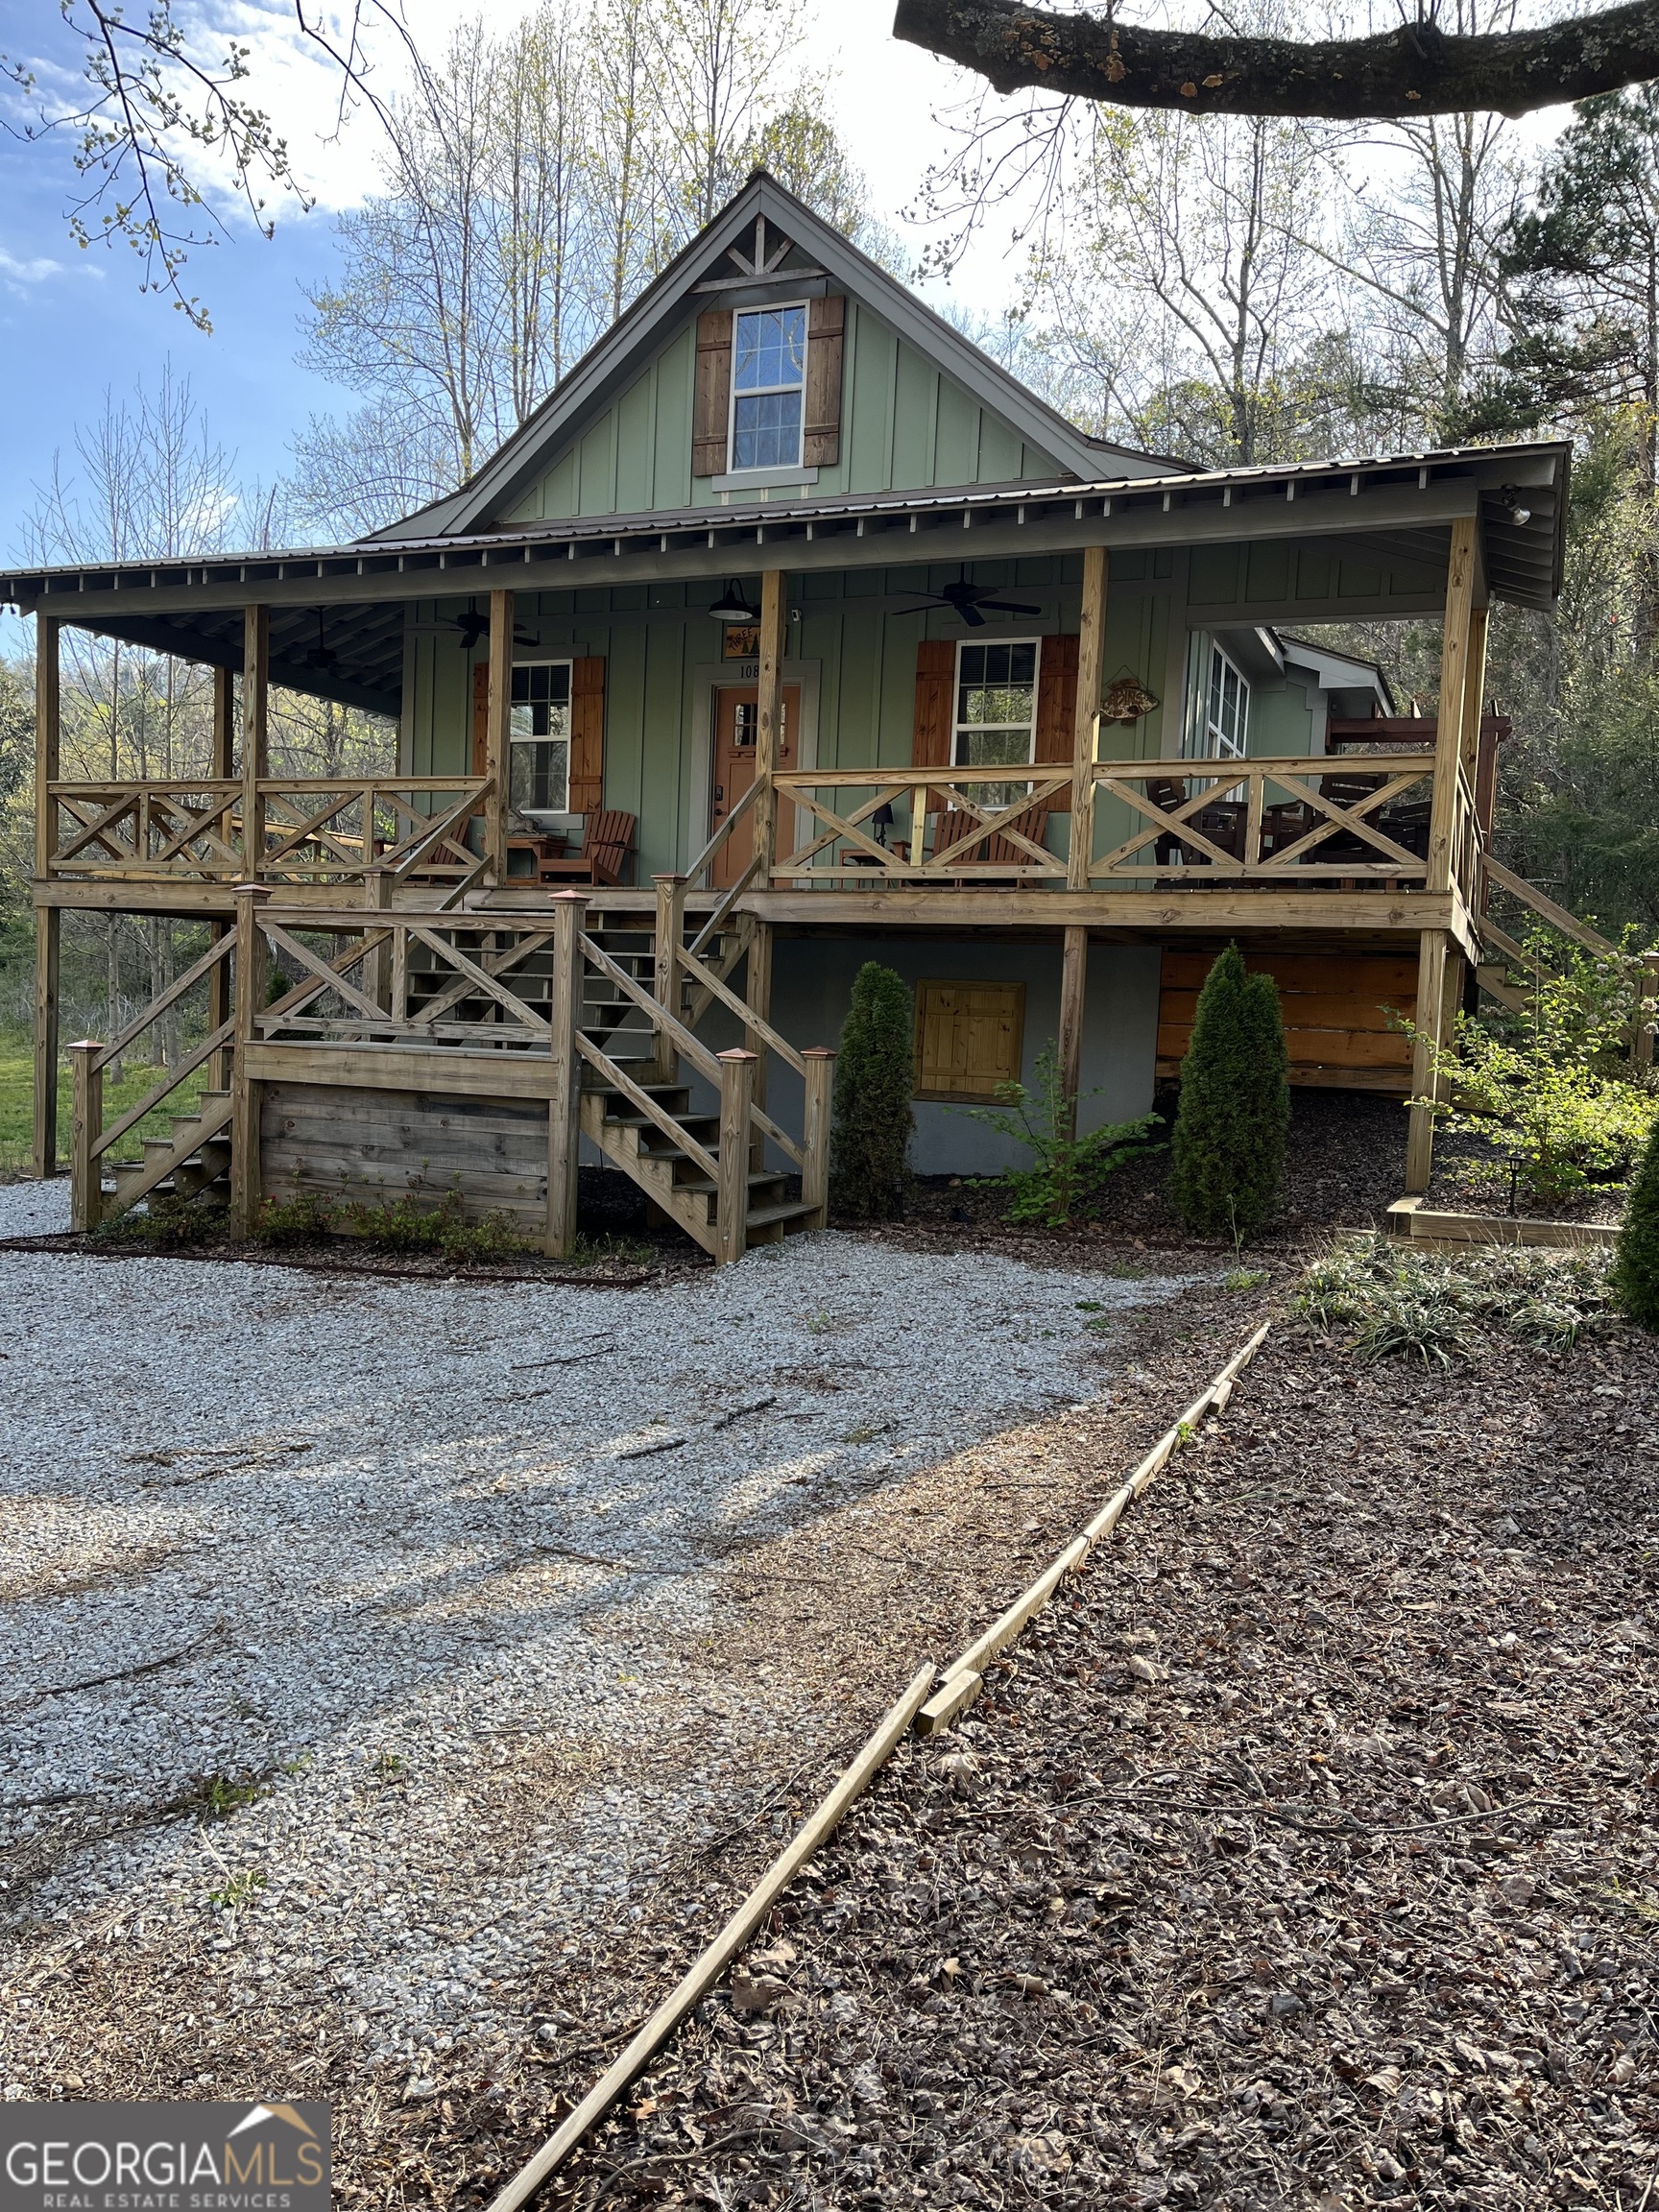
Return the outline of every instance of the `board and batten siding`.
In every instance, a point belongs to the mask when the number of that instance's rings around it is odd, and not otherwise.
[[[516,622],[541,643],[517,648],[517,659],[595,656],[605,661],[604,805],[639,817],[636,880],[685,864],[708,837],[709,824],[690,820],[694,798],[704,788],[693,755],[696,671],[719,662],[722,631],[706,613],[708,588],[673,583],[517,596]],[[967,635],[946,610],[906,612],[915,600],[957,575],[955,565],[803,574],[793,580],[788,658],[811,670],[817,685],[814,764],[824,767],[911,767],[917,649],[924,637],[1040,637],[1077,630],[1080,616],[1081,555],[974,564],[972,574],[1041,608],[1029,621],[1003,619]],[[459,598],[419,604],[408,641],[404,763],[411,774],[464,774],[469,765],[473,671],[487,656],[464,650],[453,621],[470,603]],[[1131,672],[1161,698],[1172,612],[1173,572],[1167,556],[1138,550],[1112,556],[1102,680]],[[1163,706],[1138,723],[1103,732],[1102,753],[1123,758],[1156,757],[1163,750]],[[1101,837],[1127,834],[1127,809],[1111,800],[1101,805]],[[1066,830],[1056,823],[1050,842],[1063,851]]]
[[[841,458],[816,471],[815,494],[1054,479],[1061,471],[1054,457],[1025,443],[1015,428],[946,375],[870,310],[848,299],[844,338]],[[725,503],[707,477],[692,477],[694,330],[687,323],[619,397],[507,513],[508,521],[553,519]]]

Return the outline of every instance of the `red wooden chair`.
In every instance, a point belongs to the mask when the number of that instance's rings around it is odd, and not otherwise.
[[[1031,854],[999,831],[982,839],[964,854],[963,866],[974,870],[974,878],[957,880],[982,880],[979,870],[992,866],[1021,868],[1034,866]],[[966,808],[949,808],[938,813],[932,853],[935,858],[966,841],[980,825],[974,815]],[[1044,846],[1049,808],[1035,805],[1012,820],[1008,827],[1039,847]]]
[[[635,849],[637,822],[636,815],[616,809],[591,812],[585,819],[582,845],[577,854],[537,858],[537,874],[539,881],[578,882],[605,886],[618,886],[630,871]]]

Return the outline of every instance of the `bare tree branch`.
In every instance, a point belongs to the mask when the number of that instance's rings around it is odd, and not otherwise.
[[[1060,14],[1009,0],[898,0],[894,35],[980,74],[1000,93],[1025,87],[1128,107],[1352,120],[1482,110],[1517,115],[1659,77],[1659,0],[1643,0],[1536,29],[1450,36],[1426,18],[1369,38],[1308,41],[1145,29],[1091,14]]]

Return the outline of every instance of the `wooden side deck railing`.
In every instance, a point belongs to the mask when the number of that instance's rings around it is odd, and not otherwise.
[[[326,778],[196,779],[92,781],[52,781],[46,788],[51,833],[45,863],[46,876],[140,881],[163,879],[323,883],[361,879],[373,870],[397,879],[462,881],[476,878],[484,864],[467,844],[469,820],[487,811],[493,788],[489,777]],[[252,853],[247,824],[251,816],[258,824]]]
[[[1441,890],[1455,880],[1474,902],[1482,845],[1468,776],[1456,769],[1449,805],[1438,794],[1434,751],[1323,756],[1096,761],[1074,808],[1071,771],[1038,765],[1017,781],[1010,768],[786,770],[773,777],[781,809],[790,805],[810,826],[774,863],[771,880],[779,885],[878,888],[931,883],[1078,884],[1076,871],[1045,842],[1048,810],[1063,797],[1070,809],[1068,840],[1080,839],[1089,858],[1083,878],[1089,888],[1164,889],[1225,881],[1286,887],[1374,881]],[[1114,840],[1100,851],[1107,824]]]

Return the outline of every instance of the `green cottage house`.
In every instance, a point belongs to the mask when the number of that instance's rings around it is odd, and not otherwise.
[[[916,989],[917,1167],[958,1172],[1003,1165],[1001,1142],[965,1115],[1053,1042],[1084,1119],[1137,1115],[1183,1054],[1199,980],[1228,938],[1281,982],[1296,1082],[1422,1094],[1433,1079],[1388,1010],[1441,1034],[1502,933],[1487,916],[1491,883],[1529,896],[1487,853],[1501,719],[1485,709],[1487,609],[1495,598],[1548,610],[1559,591],[1569,447],[1557,442],[1248,469],[1202,469],[1084,436],[762,173],[757,174],[467,486],[390,528],[342,548],[11,573],[0,593],[39,621],[37,1166],[60,1162],[56,952],[61,913],[79,907],[206,920],[211,943],[183,984],[206,1000],[204,1039],[146,1103],[206,1064],[208,1093],[169,1142],[134,1146],[135,1111],[106,1124],[99,1074],[123,1039],[73,1047],[76,1219],[224,1180],[239,1225],[272,1194],[458,1194],[469,1211],[503,1210],[559,1252],[573,1238],[576,1164],[608,1162],[721,1260],[822,1218],[832,1050],[858,964],[883,960]],[[65,623],[212,664],[218,676],[211,772],[169,781],[63,781],[58,763],[58,639]],[[374,780],[272,777],[266,702],[274,683],[395,717],[397,765]],[[1401,714],[1378,668],[1310,639],[1310,625],[1431,616],[1446,624],[1438,715]],[[1407,1182],[1427,1185],[1432,1120],[1413,1109]],[[264,1003],[272,954],[293,985]]]

